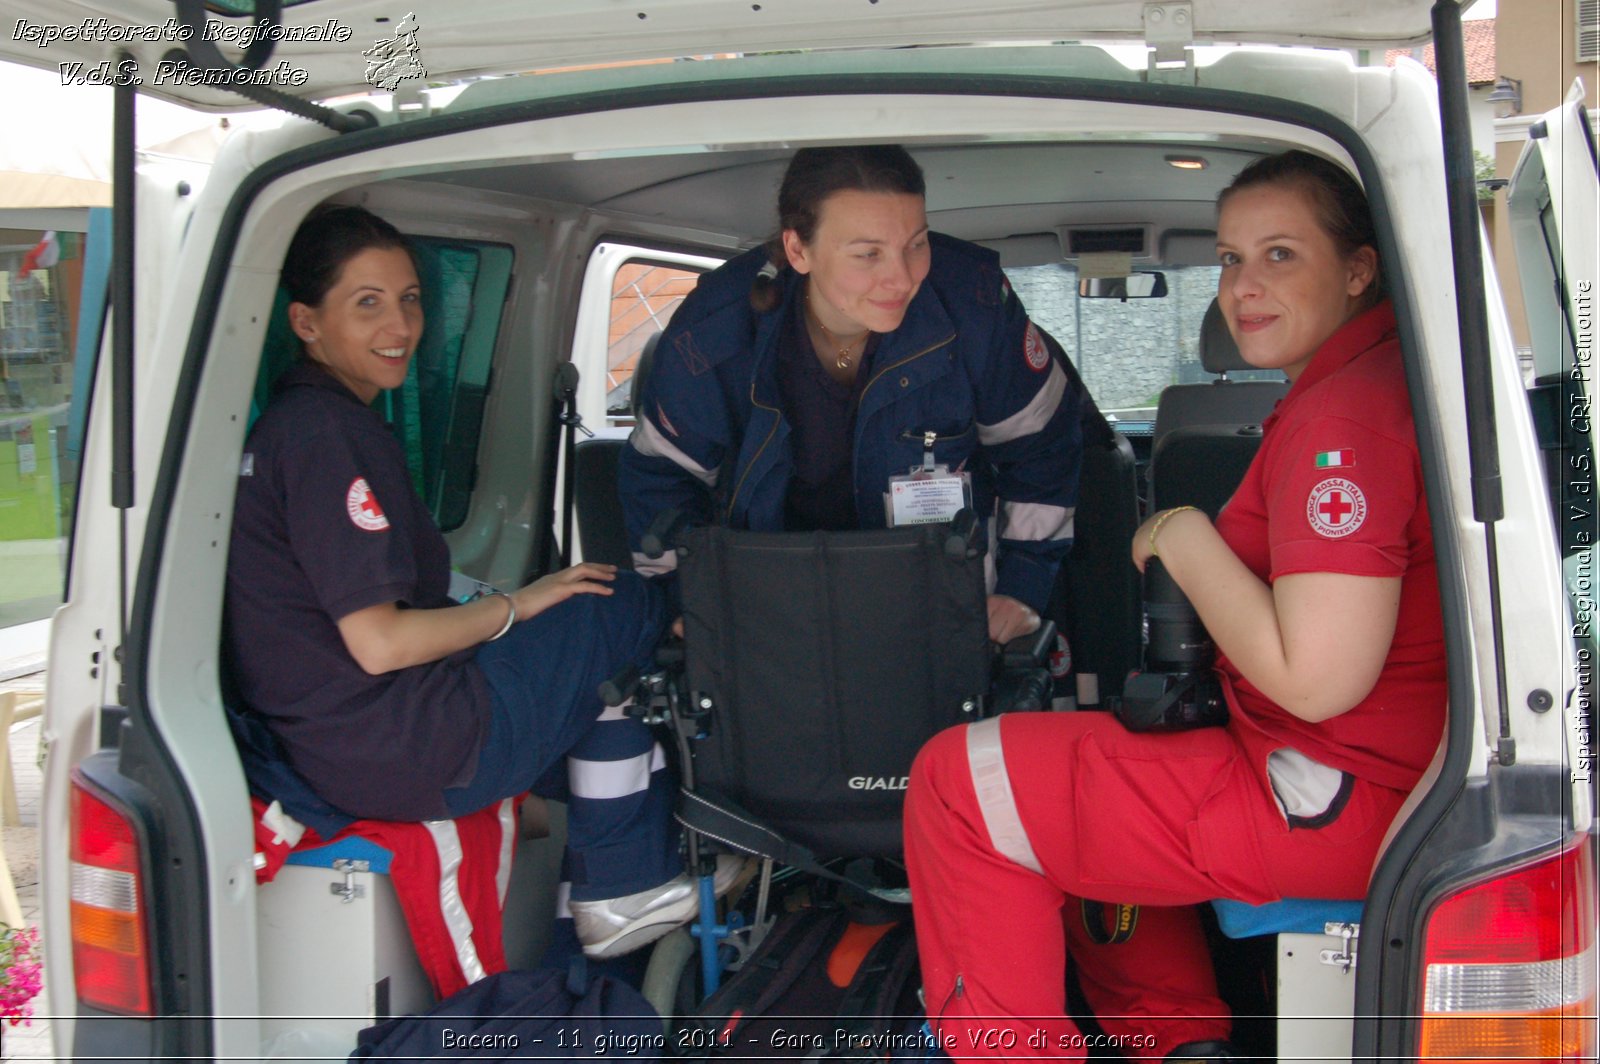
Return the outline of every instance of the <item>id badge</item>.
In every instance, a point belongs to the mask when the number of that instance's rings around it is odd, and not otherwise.
[[[924,462],[907,473],[890,477],[886,499],[886,519],[890,527],[951,521],[961,509],[972,506],[971,475],[966,471],[951,472],[946,465],[934,463],[930,440],[925,443]]]

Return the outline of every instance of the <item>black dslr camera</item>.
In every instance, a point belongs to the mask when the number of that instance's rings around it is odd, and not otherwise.
[[[1113,703],[1113,712],[1129,731],[1174,731],[1226,724],[1228,713],[1221,689],[1212,668],[1216,650],[1193,607],[1157,557],[1148,559],[1143,576],[1143,597],[1146,620],[1145,668],[1128,676],[1121,698]]]

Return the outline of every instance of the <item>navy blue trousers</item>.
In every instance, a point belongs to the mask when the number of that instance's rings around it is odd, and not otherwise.
[[[646,666],[669,618],[663,594],[631,572],[618,572],[611,596],[579,595],[516,625],[501,639],[481,646],[474,657],[491,691],[491,716],[473,780],[444,793],[451,815],[463,815],[527,790],[566,802],[568,815],[567,867],[574,900],[594,900],[627,895],[659,885],[682,871],[672,810],[674,790],[660,750],[646,726],[602,704],[597,687],[628,663]]]

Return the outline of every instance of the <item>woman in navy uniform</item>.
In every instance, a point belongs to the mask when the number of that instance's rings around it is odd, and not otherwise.
[[[778,197],[779,236],[702,277],[663,333],[651,374],[641,387],[638,423],[621,458],[619,480],[636,570],[655,575],[675,565],[675,556],[650,560],[638,551],[642,535],[662,511],[680,509],[691,522],[763,530],[884,528],[890,479],[930,462],[970,476],[972,508],[990,524],[994,577],[989,608],[990,637],[1001,643],[1036,628],[1072,536],[1081,443],[1078,389],[1008,285],[994,251],[928,231],[922,171],[898,145],[801,149],[789,163]]]
[[[280,738],[292,766],[322,799],[357,818],[421,820],[464,815],[535,787],[568,800],[570,906],[579,938],[590,955],[609,956],[640,946],[693,916],[698,898],[683,870],[671,818],[671,789],[657,748],[642,723],[601,706],[597,686],[627,662],[645,662],[662,628],[663,606],[637,577],[589,562],[462,604],[449,598],[449,547],[411,483],[400,443],[370,405],[380,391],[401,386],[422,332],[421,289],[412,252],[397,229],[363,209],[339,206],[314,213],[297,231],[284,265],[290,323],[303,348],[248,438],[235,510],[227,580],[226,627],[230,659],[242,696]],[[719,879],[729,886],[737,869],[731,859]]]

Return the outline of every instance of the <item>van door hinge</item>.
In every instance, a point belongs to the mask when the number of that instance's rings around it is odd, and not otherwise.
[[[347,859],[337,859],[332,863],[333,870],[343,874],[343,881],[329,884],[330,893],[339,897],[342,904],[348,904],[365,896],[365,887],[355,882],[355,874],[370,872],[370,864],[367,860]]]
[[[1341,939],[1341,946],[1337,949],[1324,949],[1319,952],[1320,963],[1341,968],[1345,972],[1351,971],[1356,964],[1360,930],[1360,923],[1346,922],[1329,922],[1324,924],[1324,935],[1337,936]]]
[[[1153,50],[1147,54],[1147,81],[1194,85],[1196,80],[1193,50],[1193,12],[1190,0],[1154,0],[1145,4],[1143,11],[1144,41]]]

